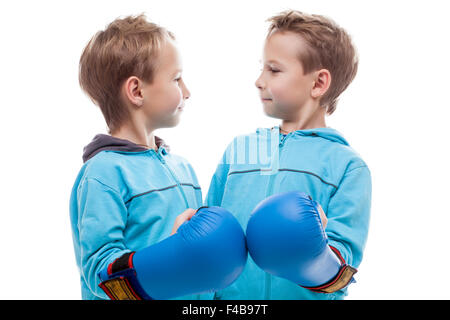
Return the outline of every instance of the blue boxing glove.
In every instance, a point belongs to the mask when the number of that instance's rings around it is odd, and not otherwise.
[[[334,292],[343,288],[353,281],[353,274],[357,272],[355,268],[347,266],[337,250],[329,246],[327,236],[323,228],[318,209],[318,204],[307,194],[300,192],[288,192],[269,197],[258,204],[251,214],[246,230],[247,246],[251,257],[260,268],[269,273],[289,280],[301,286],[316,292],[329,293]]]
[[[98,274],[101,280],[100,286],[112,300],[138,299],[169,299],[190,294],[221,290],[231,284],[241,274],[247,259],[247,252],[244,233],[239,223],[229,211],[219,207],[200,207],[191,219],[180,226],[175,234],[153,245],[138,251],[128,253],[117,259]]]

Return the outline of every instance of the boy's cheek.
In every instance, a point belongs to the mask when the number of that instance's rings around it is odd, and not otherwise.
[[[272,85],[268,90],[271,97],[274,101],[277,101],[281,103],[289,101],[289,95],[290,97],[289,90],[289,84],[280,82]]]
[[[273,101],[278,105],[287,111],[296,111],[297,107],[303,105],[305,102],[305,94],[302,89],[297,86],[292,86],[287,85],[273,91]]]
[[[169,113],[174,113],[178,111],[178,107],[182,106],[183,104],[182,94],[180,89],[178,88],[166,88],[165,92],[161,95],[159,100],[160,104],[159,108],[162,112]]]
[[[165,90],[163,89],[158,92],[154,92],[152,99],[150,103],[146,108],[146,112],[147,116],[162,125],[166,125],[167,119],[172,118],[176,113],[180,111],[178,108],[182,103],[182,99],[180,98],[180,94],[173,90]]]
[[[184,103],[183,94],[180,88],[178,88],[176,96],[176,102],[177,100],[176,104],[177,108],[180,107],[184,106]]]
[[[290,101],[287,93],[284,92],[283,89],[279,89],[281,90],[277,90],[273,91],[271,96],[273,100],[272,99],[272,103],[276,108],[285,110],[290,103],[288,102]]]

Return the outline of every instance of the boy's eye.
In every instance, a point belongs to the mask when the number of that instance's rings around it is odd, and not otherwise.
[[[275,68],[267,67],[266,66],[267,71],[274,73],[276,73],[280,72],[280,70]],[[262,68],[261,71],[263,70]]]
[[[272,73],[277,73],[282,71],[277,69],[276,69],[268,67],[266,68],[267,70],[268,71]],[[263,70],[261,67],[260,71],[262,72]]]

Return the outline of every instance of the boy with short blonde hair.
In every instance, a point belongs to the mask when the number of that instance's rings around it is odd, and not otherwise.
[[[312,15],[289,9],[267,20],[271,23],[264,47],[263,69],[255,84],[259,91],[264,111],[267,115],[281,120],[281,124],[272,128],[259,128],[255,133],[237,137],[229,144],[212,178],[206,201],[206,205],[216,205],[224,207],[234,214],[245,230],[251,213],[260,202],[273,195],[291,191],[302,191],[318,202],[328,243],[343,266],[350,265],[355,272],[361,262],[368,232],[371,197],[371,176],[368,166],[337,130],[326,126],[324,117],[335,112],[339,96],[345,90],[355,77],[358,65],[358,57],[349,35],[331,19],[318,15]],[[342,285],[338,275],[327,284],[312,288],[305,288],[296,283],[263,271],[250,257],[243,273],[237,281],[229,287],[215,293],[214,299],[342,299],[347,293],[348,281]],[[333,290],[328,290],[334,282]]]
[[[164,28],[147,21],[144,14],[114,20],[106,29],[96,33],[86,46],[81,56],[79,67],[79,79],[81,87],[103,113],[107,126],[109,135],[99,134],[84,148],[83,165],[75,181],[70,198],[70,214],[76,260],[80,273],[82,299],[107,299],[112,296],[104,291],[105,285],[100,287],[100,272],[133,251],[148,247],[175,233],[180,225],[191,218],[202,203],[201,189],[192,166],[182,157],[172,154],[164,141],[153,133],[155,129],[176,126],[190,93],[183,81],[181,60],[172,33]],[[196,295],[180,297],[194,299]]]

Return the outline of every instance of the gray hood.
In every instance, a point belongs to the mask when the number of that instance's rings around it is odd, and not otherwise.
[[[138,145],[128,140],[113,137],[109,135],[103,134],[97,134],[90,143],[83,148],[83,163],[84,163],[101,151],[108,150],[120,151],[133,152],[137,152],[144,151],[148,149],[140,145]],[[162,145],[166,151],[169,152],[169,146],[165,144],[164,140],[156,136],[155,137],[155,142],[158,148]]]

